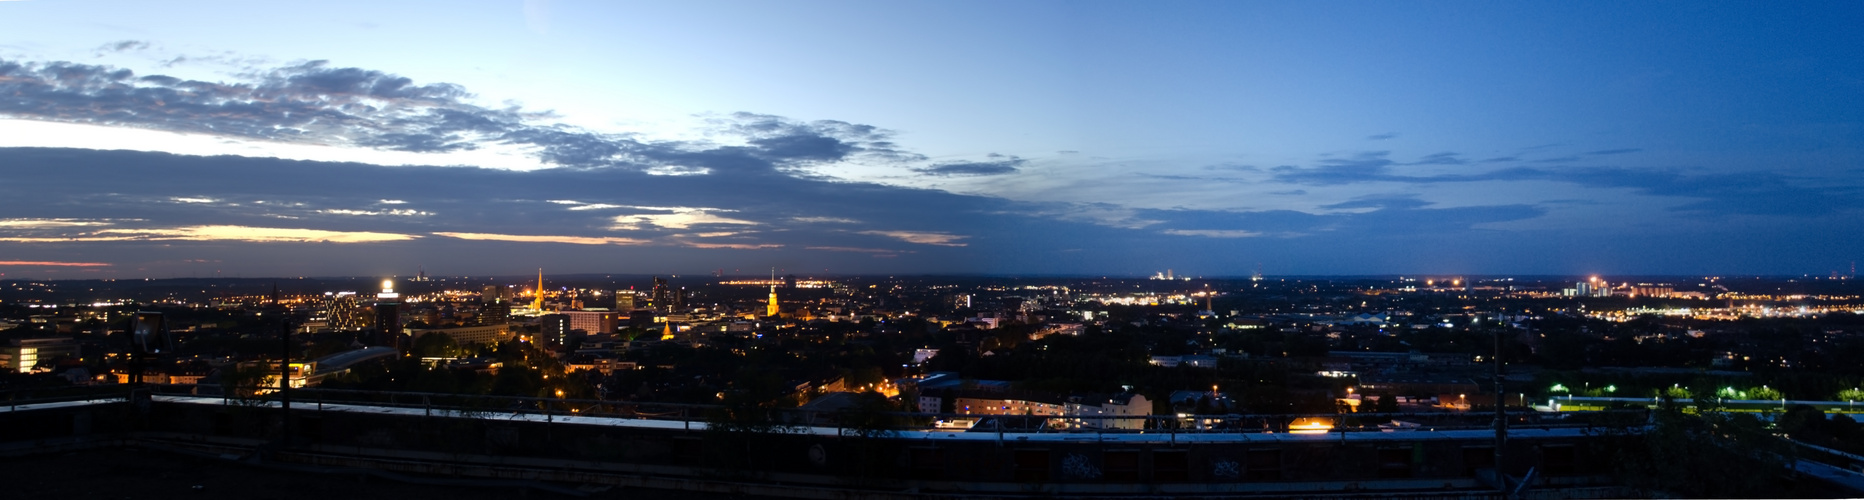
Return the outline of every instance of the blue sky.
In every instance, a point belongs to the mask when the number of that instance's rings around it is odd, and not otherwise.
[[[568,272],[689,272],[768,268],[854,273],[1146,274],[1167,268],[1207,275],[1419,273],[1829,273],[1863,254],[1864,154],[1864,9],[1853,3],[1126,2],[321,2],[313,4],[0,0],[0,175],[0,272],[10,277],[405,274],[417,265],[442,274],[518,273],[541,266]]]

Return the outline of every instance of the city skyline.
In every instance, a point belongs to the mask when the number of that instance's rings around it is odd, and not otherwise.
[[[0,2],[0,279],[405,275],[419,266],[436,275],[523,275],[541,266],[554,273],[703,274],[719,268],[837,274],[1147,275],[1168,268],[1192,276],[1303,275],[1844,275],[1862,248],[1864,70],[1855,4],[1528,6],[1463,3],[1333,6],[1189,3],[1142,7],[1107,3],[943,4],[582,4],[536,1],[475,3],[457,9],[333,4],[312,13],[280,6],[187,9],[135,3]]]

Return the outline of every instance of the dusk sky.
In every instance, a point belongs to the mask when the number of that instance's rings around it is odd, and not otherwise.
[[[555,273],[859,273],[1146,275],[1169,268],[1182,275],[1452,274],[1829,274],[1864,256],[1864,5],[1856,2],[624,2],[612,1],[286,2],[0,0],[0,279],[231,276],[465,275]]]

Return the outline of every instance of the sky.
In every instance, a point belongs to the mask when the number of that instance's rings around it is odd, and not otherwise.
[[[1141,276],[1169,269],[1188,276],[1421,274],[1844,274],[1864,251],[1864,36],[1864,6],[1853,2],[811,2],[480,1],[263,3],[208,1],[0,0],[0,279],[408,275],[412,274],[639,273],[980,274]]]

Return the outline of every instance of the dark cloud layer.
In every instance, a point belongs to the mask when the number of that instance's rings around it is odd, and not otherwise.
[[[937,163],[927,167],[913,169],[920,173],[933,176],[985,176],[1011,174],[1019,171],[1019,167],[1027,163],[1025,159],[991,153],[989,161],[965,162],[953,162]]]
[[[1365,201],[1352,213],[1314,214],[1292,211],[1139,210],[1142,227],[1116,227],[1049,215],[1076,210],[1066,205],[1026,203],[918,189],[787,176],[657,175],[622,169],[554,169],[526,172],[463,167],[384,166],[235,157],[198,157],[158,153],[64,149],[0,148],[0,211],[13,221],[87,221],[101,226],[0,229],[0,236],[63,237],[210,225],[409,235],[406,241],[357,244],[214,241],[38,242],[0,241],[0,248],[23,259],[119,262],[127,275],[144,276],[202,267],[184,260],[220,261],[219,267],[252,269],[249,273],[364,274],[420,265],[462,273],[515,272],[537,267],[594,272],[690,272],[718,267],[832,269],[841,272],[1143,273],[1194,256],[1206,268],[1246,272],[1249,263],[1212,258],[1243,255],[1319,270],[1339,263],[1310,262],[1300,257],[1315,250],[1387,240],[1381,248],[1402,248],[1422,233],[1463,234],[1476,224],[1536,217],[1541,210],[1523,206],[1432,208],[1414,200]],[[697,214],[692,226],[676,227],[662,218]],[[1412,266],[1433,266],[1426,252]]]
[[[742,137],[749,145],[727,147],[679,141],[651,141],[546,123],[552,114],[513,107],[491,108],[471,103],[472,95],[460,86],[443,83],[419,84],[408,78],[374,70],[334,67],[320,60],[257,72],[252,81],[228,83],[187,80],[161,75],[138,75],[130,70],[67,62],[29,63],[0,60],[0,116],[113,126],[128,126],[283,142],[353,146],[392,151],[441,153],[504,145],[533,149],[539,160],[565,168],[680,169],[767,175],[788,168],[860,158],[866,161],[916,161],[922,158],[894,147],[889,132],[872,126],[829,120],[808,122],[740,112],[715,121],[723,131]]]
[[[1808,184],[1773,171],[1712,173],[1679,169],[1637,169],[1607,166],[1541,167],[1511,167],[1466,174],[1408,175],[1397,167],[1422,164],[1459,165],[1466,163],[1453,153],[1433,154],[1413,163],[1400,163],[1389,158],[1389,151],[1360,153],[1350,158],[1326,159],[1309,168],[1285,166],[1272,169],[1273,181],[1315,186],[1332,186],[1365,183],[1437,184],[1494,181],[1551,181],[1596,188],[1625,188],[1649,195],[1682,198],[1689,201],[1674,207],[1679,212],[1707,215],[1738,215],[1821,216],[1864,207],[1864,191],[1856,187]],[[1636,149],[1589,152],[1593,155],[1626,154]],[[1540,162],[1578,161],[1578,157],[1562,157]]]

